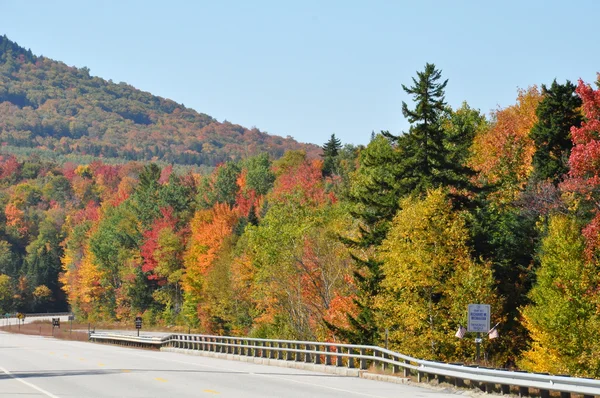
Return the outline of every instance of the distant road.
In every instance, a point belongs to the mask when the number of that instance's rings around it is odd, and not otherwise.
[[[432,398],[457,397],[451,393],[407,385],[402,385],[306,371],[173,353],[126,348],[122,347],[70,341],[0,332],[0,397],[49,397],[53,398],[78,397],[179,397],[317,397],[338,398],[357,397],[385,398],[410,397],[427,397]]]
[[[35,314],[32,316],[25,313],[25,318],[20,323],[25,324],[32,323],[38,321],[50,321],[54,318],[59,318],[61,323],[64,323],[68,321],[69,313],[59,313],[57,314],[50,314],[46,315],[42,314]],[[10,325],[13,326],[17,326],[19,322],[19,319],[15,317],[2,317],[0,320],[0,326],[6,326]]]

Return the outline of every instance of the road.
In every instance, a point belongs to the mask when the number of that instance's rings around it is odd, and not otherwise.
[[[418,387],[298,370],[164,352],[128,348],[82,342],[66,341],[37,336],[30,336],[0,332],[0,397],[62,397],[217,397],[353,397],[417,397],[448,398],[457,396],[448,392]]]
[[[50,315],[46,316],[42,315],[38,315],[34,316],[27,316],[22,320],[17,319],[19,318],[13,317],[6,318],[2,317],[0,320],[0,326],[6,326],[10,325],[18,328],[18,323],[25,324],[33,323],[37,321],[50,321],[54,318],[59,318],[61,323],[64,324],[68,322],[68,315]]]

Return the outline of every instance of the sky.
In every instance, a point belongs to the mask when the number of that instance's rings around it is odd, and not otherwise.
[[[0,0],[0,33],[36,54],[59,60],[71,66],[90,68],[92,75],[130,84],[139,89],[170,99],[213,117],[281,136],[290,136],[299,141],[323,145],[333,133],[345,144],[367,144],[373,131],[387,130],[396,135],[409,130],[409,124],[402,114],[402,101],[412,105],[412,100],[402,89],[428,63],[434,63],[449,81],[446,90],[446,102],[455,109],[465,102],[484,113],[516,103],[517,89],[564,80],[595,82],[600,68],[600,33],[597,27],[600,1],[595,0],[409,1],[301,0],[297,1],[111,0]]]

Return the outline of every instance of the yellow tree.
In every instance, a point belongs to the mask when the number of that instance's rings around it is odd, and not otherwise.
[[[540,372],[565,373],[575,376],[600,377],[600,339],[598,332],[600,325],[600,317],[598,312],[600,281],[598,264],[593,260],[589,260],[585,254],[586,243],[577,221],[564,215],[556,215],[550,218],[547,234],[542,243],[540,254],[540,266],[536,273],[537,283],[529,294],[532,303],[523,310],[524,321],[532,339],[530,349],[524,354],[520,365],[527,369]]]
[[[492,305],[492,320],[499,321],[500,301],[494,292],[492,272],[490,265],[476,262],[470,256],[470,249],[467,243],[468,231],[460,214],[454,211],[450,202],[442,190],[429,191],[424,200],[408,198],[401,201],[400,210],[394,219],[390,230],[380,249],[383,274],[382,291],[376,298],[376,306],[380,310],[379,325],[389,330],[391,349],[422,358],[448,361],[464,359],[472,354],[472,345],[454,338],[454,334],[459,324],[465,325],[467,308],[469,303],[483,303]]]

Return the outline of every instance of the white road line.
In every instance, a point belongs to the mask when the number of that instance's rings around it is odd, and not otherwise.
[[[0,367],[0,370],[4,372],[4,373],[17,381],[18,381],[30,387],[51,398],[61,398],[35,385],[20,378],[9,372],[9,371],[2,367]]]

